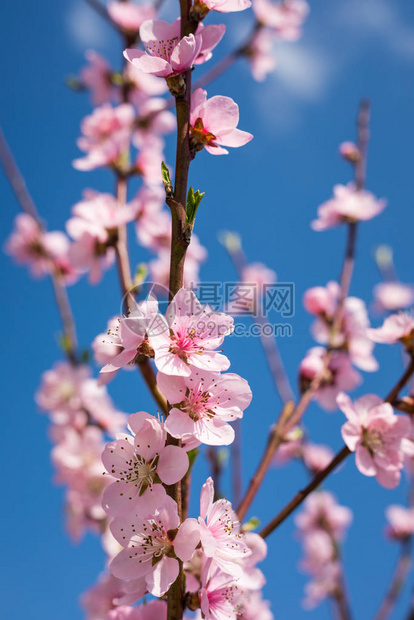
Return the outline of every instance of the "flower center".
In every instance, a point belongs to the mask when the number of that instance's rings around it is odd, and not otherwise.
[[[370,430],[364,429],[362,436],[362,444],[370,451],[371,455],[376,454],[380,454],[384,452],[384,442],[381,435],[378,431],[374,430]]]
[[[218,138],[212,133],[207,131],[204,127],[202,119],[200,117],[195,120],[194,126],[190,126],[190,150],[195,153],[200,151],[207,145],[215,147],[218,146],[213,142]]]
[[[171,334],[171,342],[169,350],[172,353],[177,355],[184,361],[186,361],[188,356],[193,353],[199,354],[203,352],[203,348],[195,343],[196,333],[194,329],[190,329],[184,333]]]
[[[178,37],[174,37],[166,40],[152,41],[145,47],[152,56],[153,56],[162,58],[168,62],[170,61],[171,55],[178,42]]]
[[[210,392],[196,392],[187,390],[186,397],[181,406],[181,410],[189,415],[189,416],[193,421],[197,421],[204,416],[213,417],[214,413],[208,409],[208,404],[212,395]]]

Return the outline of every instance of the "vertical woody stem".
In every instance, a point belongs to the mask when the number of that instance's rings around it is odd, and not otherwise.
[[[189,126],[191,95],[191,68],[183,76],[185,84],[185,90],[183,95],[176,97],[177,135],[176,158],[174,192],[174,199],[167,201],[171,211],[172,223],[169,292],[170,301],[183,286],[183,277],[186,252],[191,238],[191,230],[187,230],[186,223],[186,203],[189,167],[193,157],[190,152],[189,139]],[[183,564],[179,560],[179,575],[168,591],[167,620],[182,620],[184,608],[183,601],[184,596],[183,587]],[[191,22],[189,15],[192,0],[180,0],[181,28],[181,37],[194,33],[197,25]],[[182,519],[182,487],[180,481],[170,489],[170,495],[177,503],[180,520]],[[180,441],[168,436],[168,444],[180,445]]]

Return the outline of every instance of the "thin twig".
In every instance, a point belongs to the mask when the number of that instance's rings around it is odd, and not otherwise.
[[[240,520],[244,517],[256,494],[267,471],[262,466],[263,460],[270,463],[267,452],[271,449],[272,457],[283,442],[285,435],[300,422],[315,393],[323,382],[323,373],[315,377],[310,386],[303,392],[297,405],[291,410],[288,416],[283,408],[276,423],[277,434],[271,447],[267,446],[264,454],[256,472],[239,507],[241,511]],[[341,328],[343,304],[349,292],[355,259],[356,243],[356,224],[348,223],[346,248],[340,281],[340,295],[338,304],[333,317],[329,341],[324,358],[324,369],[328,369],[337,333]],[[365,182],[366,161],[369,132],[368,128],[370,113],[369,103],[364,100],[361,104],[358,116],[358,141],[361,157],[355,172],[356,185],[361,190]]]
[[[37,223],[41,230],[45,230],[37,210],[34,202],[28,190],[23,176],[19,169],[3,133],[0,128],[0,160],[7,178],[18,202],[22,210],[33,218]],[[50,274],[54,290],[56,302],[62,323],[64,336],[64,348],[69,361],[73,364],[77,364],[77,338],[75,325],[65,283],[63,278],[52,265],[52,270]]]
[[[308,485],[297,493],[293,498],[259,534],[264,538],[271,533],[299,506],[310,493],[318,487],[321,483],[351,452],[346,445],[336,455],[325,469],[318,473]],[[404,387],[414,372],[414,360],[412,359],[409,366],[390,394],[394,395],[397,388],[400,390]],[[384,400],[384,402],[390,402],[389,394]]]

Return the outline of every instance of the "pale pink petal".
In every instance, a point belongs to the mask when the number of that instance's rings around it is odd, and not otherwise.
[[[361,473],[367,476],[375,476],[377,472],[377,468],[375,466],[372,458],[368,450],[364,446],[360,445],[356,448],[355,457],[357,467]]]
[[[192,518],[187,518],[180,527],[174,541],[174,550],[177,556],[183,561],[189,561],[192,557],[196,548],[200,541],[200,527],[197,520]]]
[[[176,559],[164,556],[155,566],[153,571],[147,575],[146,579],[148,590],[150,593],[157,597],[163,596],[168,590],[177,577],[179,572],[179,565]]]
[[[239,147],[244,145],[253,139],[253,135],[245,131],[236,128],[229,132],[223,132],[217,140],[217,143],[225,146],[234,147]]]
[[[194,433],[195,424],[188,415],[188,414],[180,410],[174,408],[170,412],[165,422],[165,427],[166,431],[176,438],[181,438],[187,435],[193,435]]]
[[[214,499],[214,485],[213,481],[211,477],[209,477],[202,487],[200,497],[200,515],[202,519],[205,519],[213,503]]]
[[[163,483],[169,485],[174,484],[183,478],[188,469],[189,463],[187,453],[183,448],[177,446],[169,445],[161,452],[157,468],[157,472]]]

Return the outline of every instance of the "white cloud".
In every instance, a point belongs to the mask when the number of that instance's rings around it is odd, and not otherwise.
[[[327,54],[320,51],[316,48],[298,42],[295,44],[288,44],[280,46],[276,51],[277,63],[277,67],[275,72],[271,78],[278,83],[278,87],[282,88],[289,94],[306,101],[316,101],[323,98],[328,88],[333,71],[333,67]]]
[[[342,24],[349,27],[357,34],[365,38],[369,36],[378,39],[392,51],[409,62],[414,61],[414,28],[407,24],[395,0],[345,0],[337,15]]]

